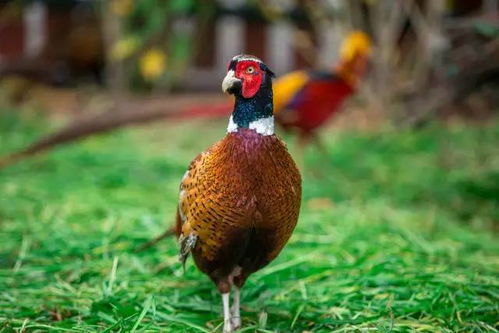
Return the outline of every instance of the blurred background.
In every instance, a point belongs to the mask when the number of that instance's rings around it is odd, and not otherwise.
[[[182,277],[172,238],[143,253],[134,253],[135,247],[166,230],[176,210],[178,184],[191,158],[224,135],[232,102],[219,91],[230,57],[240,53],[256,54],[280,77],[290,73],[307,73],[307,82],[331,76],[343,80],[341,97],[309,138],[300,137],[299,123],[290,131],[279,130],[304,174],[303,208],[296,234],[270,273],[249,283],[247,301],[248,324],[264,329],[269,315],[269,325],[283,331],[327,331],[366,328],[431,331],[493,331],[497,328],[499,259],[497,236],[499,217],[499,0],[157,0],[22,0],[0,1],[0,291],[0,330],[71,328],[90,330],[137,329],[212,331],[219,323],[218,298],[208,283],[197,284],[201,277],[190,264]],[[368,42],[345,43],[353,31],[363,31]],[[336,88],[313,97],[319,101],[337,93]],[[197,296],[179,301],[179,292]]]
[[[2,89],[9,99],[17,101],[27,98],[35,84],[49,87],[73,88],[75,97],[80,96],[77,89],[107,92],[117,94],[164,95],[182,92],[217,91],[228,60],[235,54],[243,52],[261,57],[279,76],[297,68],[330,68],[338,61],[340,44],[349,30],[360,29],[369,34],[374,42],[370,71],[362,90],[362,96],[370,106],[385,110],[397,102],[413,100],[416,95],[429,95],[424,98],[432,112],[440,96],[435,90],[443,89],[444,81],[454,80],[452,90],[464,91],[461,101],[492,80],[497,66],[497,4],[495,0],[443,1],[405,1],[393,3],[389,1],[302,1],[286,0],[264,1],[196,1],[192,0],[150,1],[115,0],[111,1],[2,1],[0,21],[0,74],[5,82]],[[67,106],[68,111],[78,112],[89,101],[85,98]],[[411,110],[407,116],[422,117],[421,110]],[[484,96],[483,104],[498,103],[490,96]],[[71,91],[60,91],[68,99]],[[471,109],[482,109],[485,105]]]

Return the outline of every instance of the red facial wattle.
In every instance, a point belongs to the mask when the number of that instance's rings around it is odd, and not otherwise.
[[[260,88],[263,78],[264,73],[261,69],[258,62],[252,61],[241,61],[236,64],[235,76],[242,80],[242,94],[244,98],[251,98],[257,93]]]

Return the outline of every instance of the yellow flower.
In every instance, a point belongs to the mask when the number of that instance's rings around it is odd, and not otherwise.
[[[158,49],[151,49],[146,51],[140,59],[139,64],[140,71],[143,78],[148,81],[153,81],[159,78],[163,73],[166,67],[166,56],[164,52]]]

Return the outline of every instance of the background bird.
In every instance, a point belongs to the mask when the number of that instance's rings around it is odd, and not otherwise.
[[[340,61],[331,71],[323,70],[295,71],[285,75],[276,80],[274,97],[276,121],[286,130],[293,130],[297,131],[300,146],[304,145],[311,140],[318,142],[317,130],[341,109],[342,103],[355,92],[361,78],[366,71],[368,59],[371,49],[371,44],[367,35],[359,30],[350,34],[343,43],[340,52]]]
[[[228,127],[226,136],[192,161],[181,182],[176,222],[176,226],[180,247],[180,259],[184,264],[188,255],[192,254],[197,267],[212,279],[222,296],[224,319],[224,332],[230,332],[241,326],[239,290],[244,284],[248,276],[266,265],[278,255],[290,237],[297,222],[301,199],[301,176],[284,143],[274,133],[272,90],[272,73],[264,63],[256,57],[241,54],[231,60],[228,71],[222,85],[223,91],[235,95],[235,103]],[[233,307],[229,308],[229,293],[234,290]]]

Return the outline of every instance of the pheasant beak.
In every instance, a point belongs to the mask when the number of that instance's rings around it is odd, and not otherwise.
[[[234,70],[229,70],[222,83],[222,90],[224,93],[235,94],[242,89],[242,81],[239,79],[235,77],[235,73]]]

